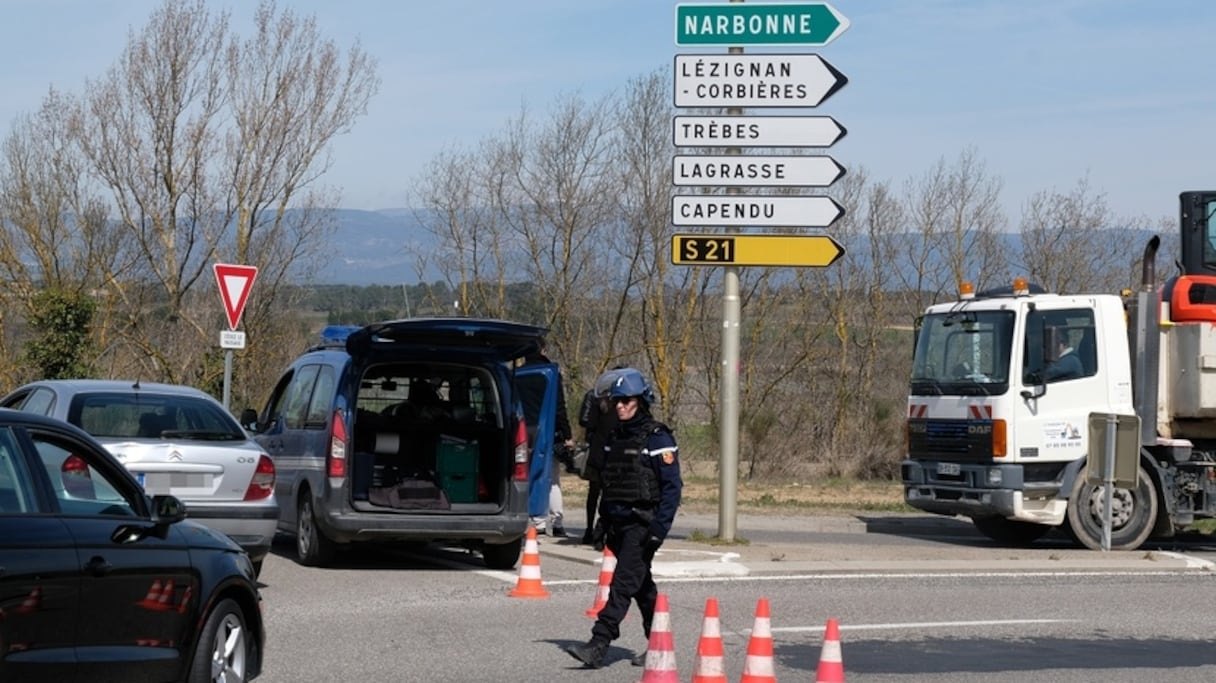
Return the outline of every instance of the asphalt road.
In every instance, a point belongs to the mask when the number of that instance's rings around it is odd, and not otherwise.
[[[661,591],[667,594],[680,681],[691,677],[707,599],[719,601],[727,676],[739,680],[761,598],[770,605],[775,672],[779,681],[814,680],[827,618],[840,623],[844,665],[849,681],[1115,681],[1216,681],[1216,651],[1210,640],[1212,572],[1207,546],[1158,548],[1130,553],[1094,553],[1052,540],[1028,550],[995,547],[954,520],[862,519],[773,518],[739,523],[748,544],[722,547],[687,541],[692,532],[713,533],[717,517],[683,515],[655,565]],[[591,619],[585,615],[596,599],[599,553],[572,543],[542,537],[539,544],[545,598],[509,598],[519,575],[486,570],[475,555],[458,549],[364,550],[348,553],[334,569],[306,569],[289,560],[290,544],[280,545],[266,563],[263,575],[268,641],[264,681],[637,681],[643,674],[626,660],[645,644],[636,612],[627,617],[604,670],[582,670],[560,647],[589,638]]]

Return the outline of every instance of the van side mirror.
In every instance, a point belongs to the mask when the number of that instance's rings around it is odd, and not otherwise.
[[[240,422],[243,427],[252,432],[256,432],[258,427],[258,414],[253,408],[245,408],[240,415]]]

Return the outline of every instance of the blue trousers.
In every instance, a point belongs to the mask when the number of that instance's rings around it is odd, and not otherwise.
[[[601,609],[592,630],[593,639],[608,643],[620,636],[619,626],[629,609],[631,602],[636,601],[642,616],[642,623],[645,636],[649,639],[658,591],[651,573],[651,564],[657,548],[653,547],[648,549],[646,545],[649,535],[649,526],[637,521],[621,522],[605,520],[607,527],[605,543],[616,557],[616,564],[605,606]]]

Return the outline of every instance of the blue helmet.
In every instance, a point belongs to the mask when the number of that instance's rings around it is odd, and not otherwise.
[[[624,368],[616,371],[616,376],[609,391],[609,396],[613,398],[628,397],[637,397],[648,405],[654,403],[655,395],[650,383],[641,372],[633,368]]]

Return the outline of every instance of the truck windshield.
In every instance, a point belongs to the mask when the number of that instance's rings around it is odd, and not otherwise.
[[[1010,357],[1013,337],[1014,315],[1010,310],[961,310],[929,314],[923,320],[916,341],[911,390],[912,395],[983,395],[1004,393],[1008,389]]]

